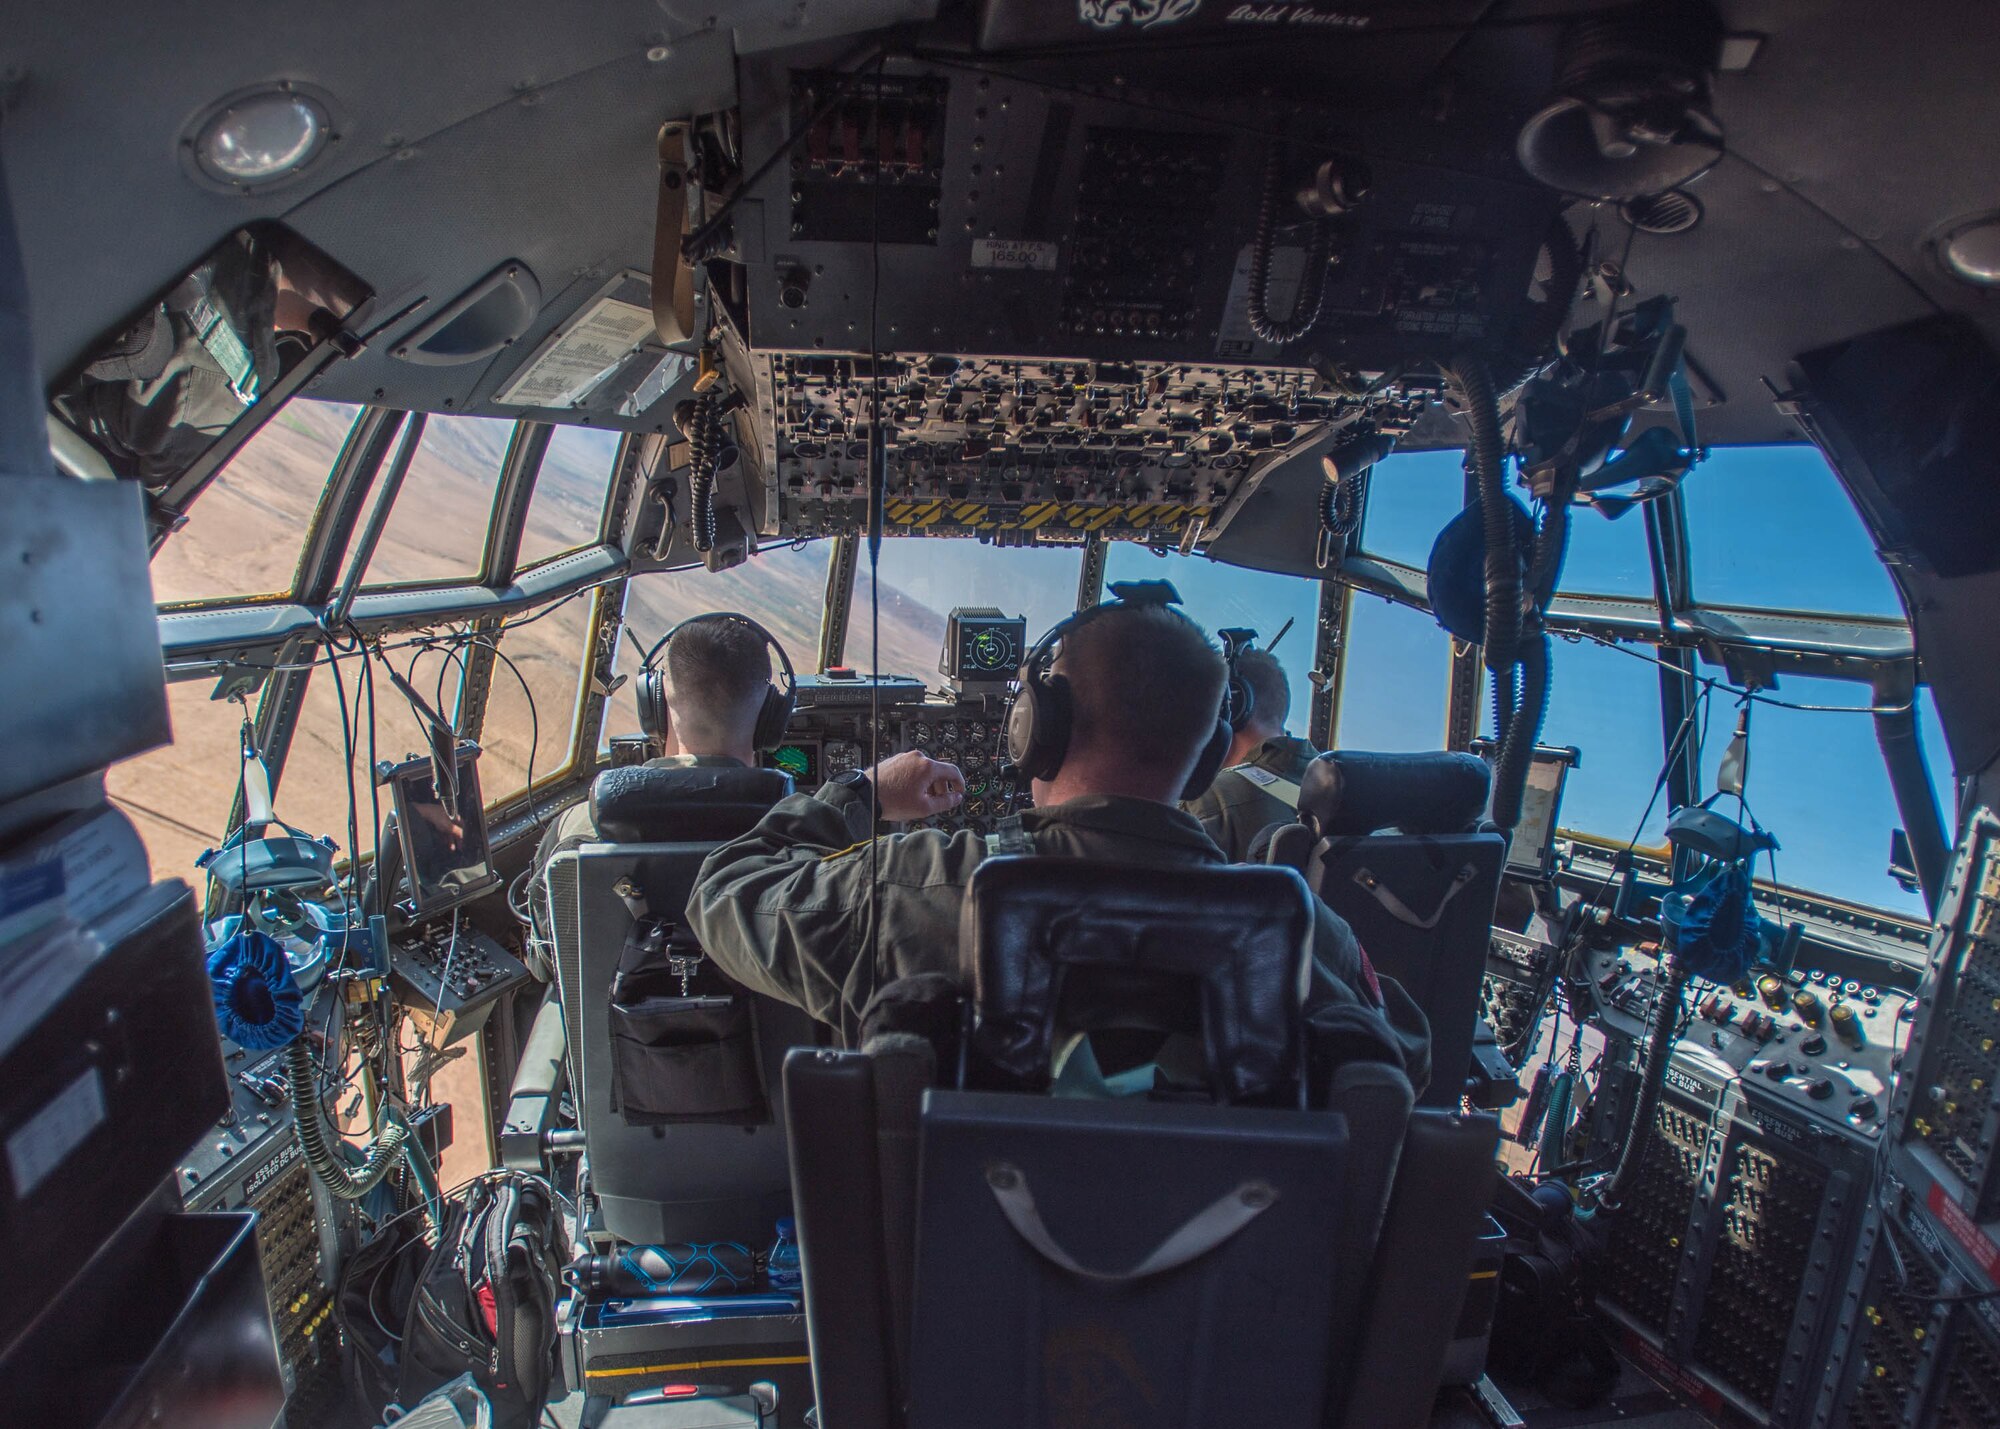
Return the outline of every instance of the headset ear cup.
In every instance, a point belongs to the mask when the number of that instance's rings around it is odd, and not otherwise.
[[[1240,731],[1249,724],[1255,709],[1255,691],[1238,672],[1232,660],[1230,667],[1227,690],[1228,694],[1227,722],[1233,732]]]
[[[1225,718],[1220,719],[1192,769],[1180,797],[1184,801],[1193,800],[1206,792],[1221,768],[1235,737],[1230,721]]]
[[[772,684],[766,689],[753,734],[754,746],[761,752],[775,747],[783,742],[794,707],[794,695]]]
[[[662,674],[656,667],[640,671],[635,692],[635,704],[641,731],[648,739],[657,743],[664,743],[666,736],[665,706]]]
[[[1028,780],[1047,779],[1059,770],[1065,757],[1070,734],[1069,686],[1065,676],[1049,674],[1038,678],[1033,675],[1024,680],[1009,717],[1008,732],[1009,752],[1020,776]]]

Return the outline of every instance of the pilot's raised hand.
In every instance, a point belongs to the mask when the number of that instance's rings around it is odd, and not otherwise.
[[[941,813],[956,807],[964,799],[965,785],[961,770],[952,764],[932,759],[918,750],[907,750],[880,762],[868,774],[875,787],[879,818],[891,822],[905,822]]]

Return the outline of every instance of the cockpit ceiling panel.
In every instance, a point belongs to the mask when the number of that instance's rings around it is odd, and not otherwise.
[[[82,25],[68,6],[18,6],[0,40],[1,149],[24,245],[39,362],[49,379],[225,233],[259,217],[287,218],[381,293],[379,316],[394,314],[397,293],[443,303],[507,258],[525,258],[550,296],[542,332],[584,297],[575,274],[649,267],[655,163],[647,142],[663,117],[734,103],[739,52],[748,78],[852,61],[852,43],[777,52],[796,6],[733,6],[723,26],[706,30],[706,6],[610,0],[552,18],[530,0],[491,0],[469,13],[365,0],[338,6],[278,0],[254,8],[211,6],[172,14],[129,0],[104,0]],[[2000,98],[2000,25],[1983,5],[1919,0],[1857,18],[1851,6],[1721,0],[1726,28],[1764,37],[1748,70],[1719,76],[1715,98],[1730,154],[1694,187],[1706,217],[1686,236],[1638,238],[1629,264],[1634,297],[1673,292],[1715,406],[1702,408],[1703,437],[1717,442],[1791,440],[1797,431],[1762,390],[1797,353],[1946,306],[2000,336],[2000,306],[1939,268],[1930,241],[1955,219],[1992,208],[2000,191]],[[1536,18],[1574,6],[1501,2],[1443,60],[1453,80],[1360,101],[1334,83],[1319,96],[1363,142],[1400,129],[1413,158],[1498,179],[1512,132],[1503,121],[1547,83],[1554,26]],[[337,100],[340,139],[300,182],[261,196],[233,197],[190,183],[173,149],[185,126],[221,96],[289,75]],[[487,367],[450,374],[394,362],[381,345],[331,369],[313,395],[500,415],[486,400],[541,336],[535,331]],[[790,193],[765,210],[763,268],[747,292],[760,308],[780,301],[772,264],[789,250]],[[887,18],[883,5],[809,8],[797,44]],[[949,224],[994,209],[1002,189],[949,180],[938,194]],[[1624,224],[1609,207],[1572,212],[1578,228],[1598,221],[1610,246],[1623,248]],[[787,122],[782,78],[774,102],[745,113],[745,132]],[[979,350],[914,335],[899,323],[884,347]],[[1404,444],[1453,443],[1457,430],[1436,420]],[[1050,91],[1074,99],[1092,86],[1049,70]],[[1215,95],[1212,83],[1164,96],[1171,109]],[[1465,138],[1480,110],[1493,121],[1473,152]],[[913,284],[906,264],[888,262],[885,284]],[[996,264],[1039,256],[1018,250],[987,253]],[[1009,140],[989,124],[987,162]],[[828,311],[823,278],[806,314]],[[1050,195],[1072,205],[1076,189],[1057,182]]]
[[[1,146],[30,281],[36,349],[47,379],[74,362],[87,345],[228,232],[260,217],[277,217],[371,167],[396,167],[468,121],[494,111],[519,121],[531,118],[541,96],[563,86],[602,87],[604,67],[627,57],[650,70],[647,101],[656,106],[734,99],[727,33],[679,45],[687,62],[705,59],[706,81],[679,56],[646,67],[649,43],[686,36],[649,0],[603,0],[554,17],[539,0],[484,0],[477,6],[414,7],[396,0],[285,0],[173,8],[127,0],[104,0],[83,12],[70,5],[10,5],[0,44],[0,96],[7,118]],[[261,195],[230,195],[191,183],[175,153],[180,135],[201,112],[226,95],[289,77],[332,97],[337,139],[300,180]],[[380,202],[323,237],[337,255],[378,231],[393,242],[407,211],[422,208],[437,169],[405,171]],[[454,294],[505,257],[510,238],[463,214],[427,259],[465,274]],[[479,131],[494,163],[503,162],[519,136],[495,125]],[[557,195],[525,176],[511,191],[527,214]],[[592,159],[595,204],[626,187]],[[577,133],[578,153],[595,154],[593,135]],[[650,164],[634,175],[632,187],[646,192]]]

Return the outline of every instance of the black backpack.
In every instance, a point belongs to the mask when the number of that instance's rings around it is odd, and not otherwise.
[[[545,1182],[520,1172],[496,1171],[470,1184],[447,1212],[445,1228],[418,1281],[403,1330],[398,1398],[405,1407],[468,1371],[492,1403],[494,1429],[536,1429],[556,1375],[556,1308],[570,1249],[555,1197]]]
[[[334,1315],[346,1345],[342,1368],[354,1402],[369,1425],[382,1422],[386,1406],[397,1398],[403,1333],[418,1280],[429,1261],[431,1249],[421,1234],[423,1222],[408,1212],[393,1219],[342,1261],[334,1302]]]

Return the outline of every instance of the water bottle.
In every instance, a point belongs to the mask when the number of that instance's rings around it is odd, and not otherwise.
[[[748,1248],[734,1242],[726,1243],[623,1247],[614,1252],[580,1257],[565,1270],[565,1281],[589,1294],[631,1297],[741,1293],[754,1287],[754,1258]]]
[[[776,1222],[776,1239],[767,1257],[767,1284],[772,1291],[795,1292],[802,1288],[802,1270],[794,1218],[786,1217]]]

